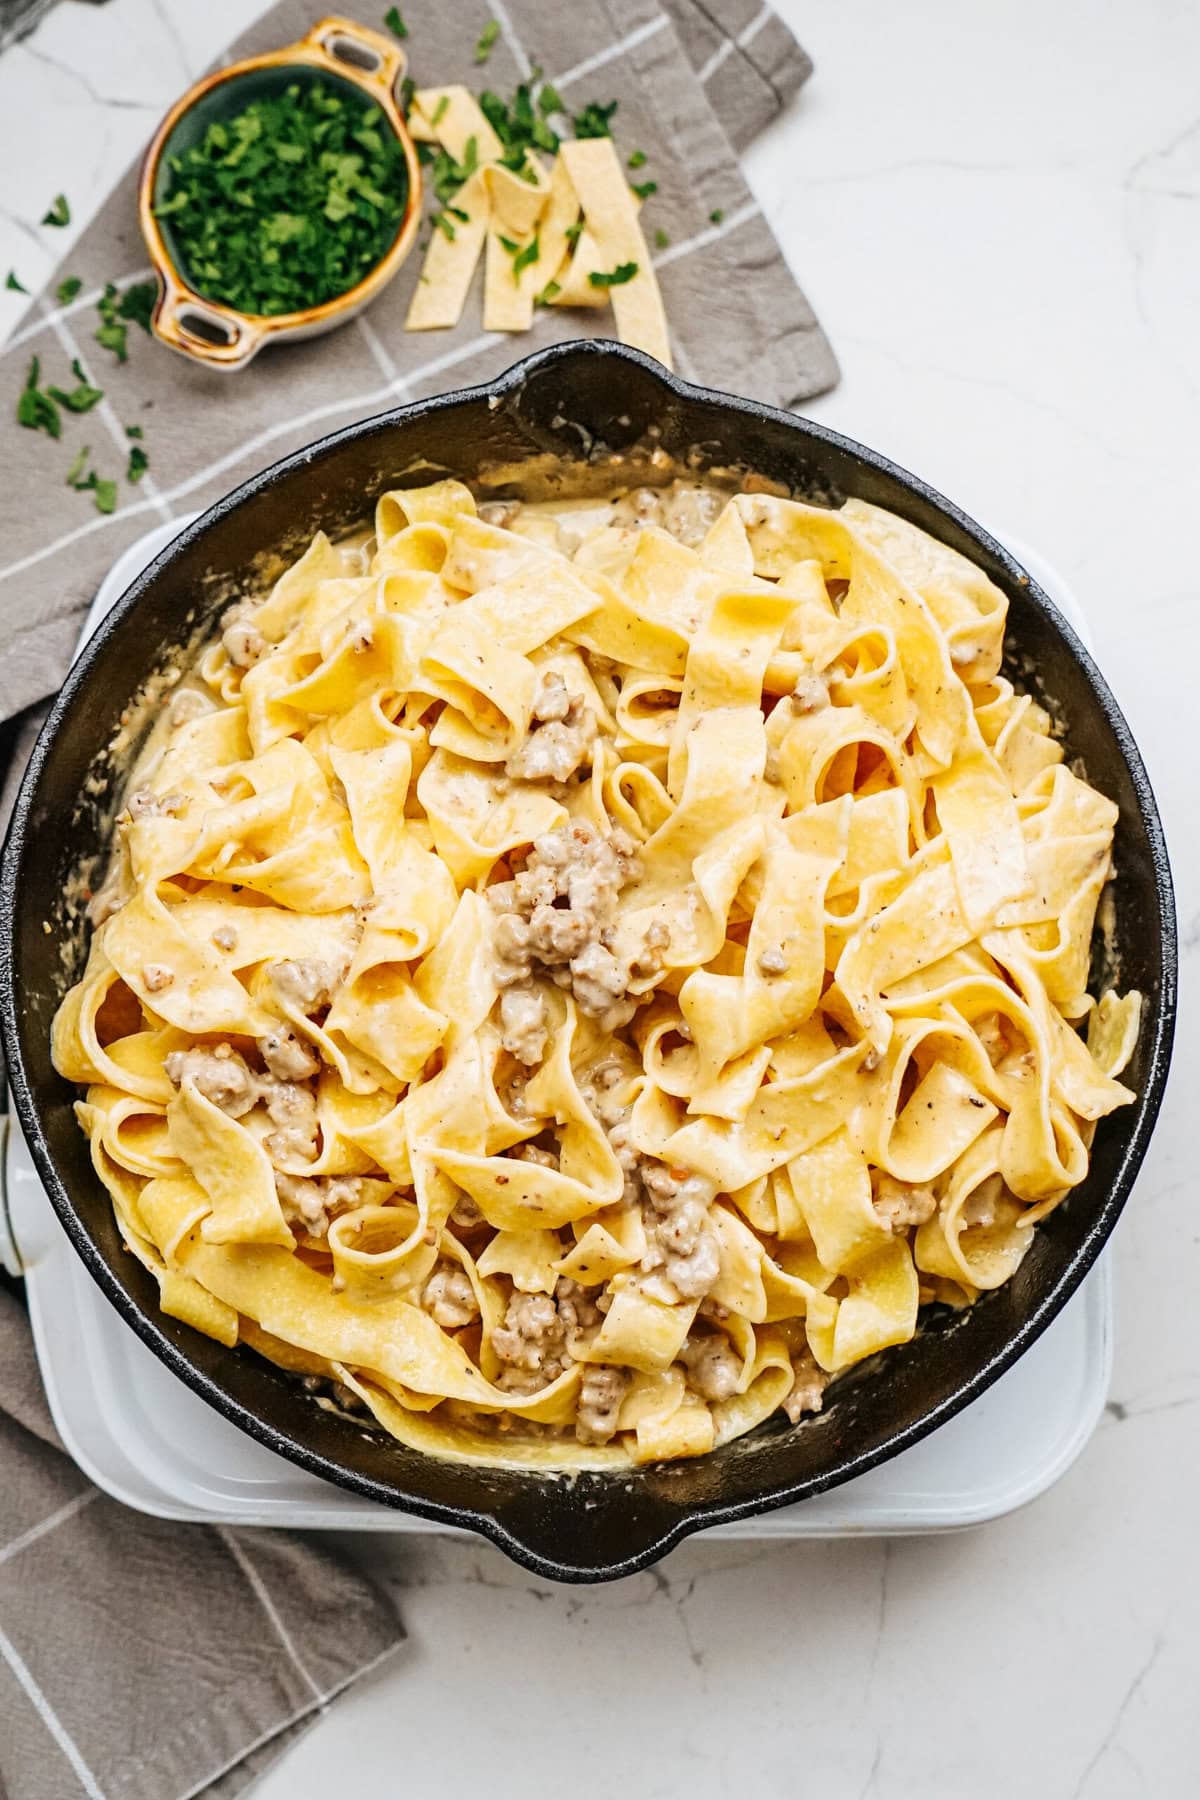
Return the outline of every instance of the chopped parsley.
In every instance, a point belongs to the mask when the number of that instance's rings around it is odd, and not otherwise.
[[[589,103],[573,120],[574,135],[578,138],[588,138],[611,137],[611,121],[618,108],[618,102],[614,100],[606,105],[594,102]]]
[[[459,190],[478,167],[477,139],[473,135],[466,140],[462,162],[457,162],[445,149],[440,149],[428,159],[432,166],[431,185],[439,206],[430,219],[433,228],[439,230],[451,242],[455,241],[456,231],[453,219],[468,224],[471,214],[451,203]]]
[[[126,289],[119,302],[118,313],[120,317],[138,323],[146,333],[150,333],[152,316],[158,296],[157,282],[153,280],[135,283]]]
[[[56,290],[56,299],[61,305],[66,305],[75,299],[82,289],[83,283],[81,278],[70,276],[61,281]]]
[[[558,150],[560,138],[545,122],[544,87],[535,106],[532,81],[518,84],[511,101],[506,102],[492,90],[484,90],[479,96],[479,106],[503,145],[501,164],[519,174],[528,176],[527,154],[530,149],[540,149],[552,154]]]
[[[7,290],[28,294],[29,290],[21,283],[14,270],[10,269],[8,273],[5,285]]]
[[[640,184],[631,184],[631,190],[638,198],[644,200],[658,191],[658,183],[654,180],[648,180]]]
[[[557,281],[551,280],[536,297],[536,304],[540,306],[549,305],[562,291],[561,286]]]
[[[59,193],[55,198],[51,206],[41,220],[41,224],[60,228],[67,226],[71,219],[70,207],[65,195]]]
[[[108,283],[97,303],[101,323],[94,335],[96,342],[113,353],[119,362],[128,361],[127,321],[133,321],[149,334],[151,318],[158,293],[157,282],[150,280],[133,284],[121,294],[113,283]]]
[[[568,244],[573,251],[577,244],[584,228],[583,218],[578,218],[565,228],[565,236]]]
[[[643,150],[637,149],[631,153],[627,160],[627,166],[631,171],[635,171],[645,165],[648,159],[646,154]]]
[[[472,135],[466,141],[461,162],[457,161],[444,149],[437,150],[432,160],[431,184],[434,195],[442,207],[446,207],[458,191],[478,168],[478,150],[476,137]]]
[[[384,23],[397,39],[403,40],[408,37],[409,33],[408,27],[398,8],[394,5],[389,8],[384,17]]]
[[[656,229],[654,236],[655,246],[660,250],[668,247],[670,243],[670,239],[668,233],[660,227]]]
[[[513,276],[516,281],[524,269],[538,261],[540,256],[540,237],[536,234],[527,245],[522,246],[515,240],[498,233],[497,238],[501,246],[513,259]]]
[[[443,94],[438,103],[431,118],[432,127],[436,127],[444,116],[449,107],[450,99],[449,94]]]
[[[94,335],[96,342],[113,353],[119,362],[124,363],[127,359],[127,327],[119,315],[118,292],[114,284],[108,283],[97,305],[101,323]]]
[[[710,221],[714,226],[722,224],[725,215],[723,209],[714,209],[709,216]]]
[[[66,477],[66,485],[73,488],[77,487],[80,481],[90,453],[89,447],[85,445],[80,449],[69,468]]]
[[[514,281],[518,279],[523,270],[538,261],[540,256],[540,243],[539,236],[535,235],[525,247],[518,250],[513,260],[513,273]]]
[[[378,107],[319,77],[255,99],[233,117],[212,122],[199,143],[169,159],[167,188],[156,215],[165,222],[185,274],[199,294],[255,316],[279,315],[316,306],[356,286],[376,266],[393,243],[407,203],[408,183],[404,152]]]
[[[103,397],[103,390],[90,384],[78,359],[72,361],[72,371],[76,377],[77,385],[73,390],[66,391],[56,386],[49,387],[47,391],[57,403],[73,413],[81,414],[90,411]]]
[[[589,273],[589,284],[599,288],[610,288],[628,283],[638,272],[639,265],[635,260],[618,265],[611,272],[593,271]]]
[[[94,469],[85,471],[90,449],[85,446],[75,458],[67,475],[66,484],[78,492],[92,492],[95,509],[102,514],[111,514],[116,510],[118,494],[117,482],[113,479],[99,477]]]
[[[500,33],[500,25],[496,19],[492,19],[485,26],[475,46],[474,59],[476,64],[482,64],[487,61]]]
[[[70,363],[76,385],[70,389],[50,384],[44,389],[40,385],[40,359],[35,355],[30,362],[23,388],[17,400],[16,419],[25,428],[44,431],[55,441],[62,437],[62,412],[79,415],[89,413],[104,399],[104,390],[91,383],[79,358]],[[97,512],[107,515],[115,512],[118,501],[118,482],[89,468],[90,448],[85,444],[73,458],[65,476],[66,485],[78,492],[90,492]],[[131,483],[139,482],[150,467],[146,450],[132,440],[141,440],[143,433],[141,425],[126,426],[125,435],[130,441],[125,478]],[[122,345],[127,325],[117,317],[117,290],[111,283],[106,289],[101,304],[108,316],[105,326],[121,334]]]
[[[27,374],[25,384],[18,398],[16,415],[18,423],[28,429],[43,430],[53,439],[60,439],[62,427],[60,415],[53,399],[39,388],[40,368],[39,358],[35,355],[31,360]]]
[[[538,109],[544,118],[554,114],[561,114],[565,111],[562,99],[557,89],[550,83],[544,83],[541,88],[537,102]]]

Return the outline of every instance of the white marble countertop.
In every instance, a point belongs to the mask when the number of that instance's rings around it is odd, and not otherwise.
[[[1108,1416],[1081,1458],[1054,1490],[1016,1517],[952,1538],[682,1548],[659,1569],[604,1590],[558,1590],[517,1571],[484,1545],[369,1538],[358,1552],[397,1585],[411,1641],[387,1673],[344,1698],[261,1784],[261,1800],[316,1800],[352,1781],[356,1800],[481,1787],[494,1796],[625,1791],[639,1799],[821,1792],[832,1800],[1189,1799],[1200,1791],[1200,1738],[1194,1692],[1200,1649],[1200,1559],[1195,1550],[1200,1253],[1186,1121],[1199,1046],[1190,1010],[1200,942],[1200,837],[1195,789],[1193,658],[1200,656],[1194,537],[1200,508],[1200,99],[1200,9],[1171,0],[983,0],[780,2],[818,65],[808,90],[747,159],[753,184],[836,347],[845,380],[811,412],[922,473],[970,510],[1040,546],[1083,596],[1104,666],[1144,751],[1166,818],[1180,898],[1185,1009],[1170,1092],[1151,1153],[1112,1248],[1117,1281],[1116,1370]],[[116,0],[99,9],[64,0],[32,38],[0,57],[0,271],[14,264],[31,290],[49,273],[172,97],[260,7],[252,0]],[[59,189],[73,200],[70,231],[41,231],[35,223]],[[0,290],[0,335],[25,302]]]

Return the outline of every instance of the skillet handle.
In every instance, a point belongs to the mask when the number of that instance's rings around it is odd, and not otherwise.
[[[572,1479],[538,1479],[510,1494],[496,1507],[481,1511],[473,1522],[514,1560],[543,1577],[573,1583],[587,1583],[623,1577],[652,1565],[705,1520],[669,1494],[677,1479],[670,1469],[632,1472],[628,1480],[615,1473],[581,1474]]]

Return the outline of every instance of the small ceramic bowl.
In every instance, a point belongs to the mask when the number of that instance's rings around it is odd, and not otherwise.
[[[151,322],[154,335],[168,347],[208,367],[227,371],[245,367],[266,342],[315,336],[349,320],[365,308],[396,274],[411,248],[420,221],[422,188],[419,162],[395,94],[406,68],[406,55],[392,40],[345,17],[327,16],[296,44],[233,64],[199,82],[183,95],[161,122],[144,160],[139,189],[139,219],[161,289]],[[392,245],[365,278],[339,295],[310,308],[279,315],[247,314],[203,295],[190,283],[168,219],[159,222],[155,209],[165,196],[169,180],[169,160],[199,142],[214,121],[231,117],[260,95],[275,93],[297,81],[319,79],[359,91],[377,104],[405,155],[408,184],[406,207]]]

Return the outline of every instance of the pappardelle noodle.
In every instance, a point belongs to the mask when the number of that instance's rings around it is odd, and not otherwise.
[[[172,695],[130,785],[83,978],[64,998],[53,1026],[56,1067],[88,1091],[76,1108],[129,1248],[157,1278],[164,1312],[309,1378],[322,1403],[367,1413],[403,1443],[435,1455],[543,1467],[605,1467],[702,1454],[769,1418],[818,1411],[828,1378],[915,1332],[922,1303],[967,1304],[1014,1274],[1041,1219],[1085,1177],[1095,1121],[1134,1097],[1117,1079],[1137,1039],[1138,995],[1088,994],[1091,934],[1109,869],[1117,809],[1066,762],[1046,710],[1001,674],[1006,602],[978,567],[897,517],[855,500],[835,509],[677,481],[594,500],[478,503],[463,484],[444,481],[382,496],[370,531],[336,544],[321,534],[264,598],[239,602]]]

